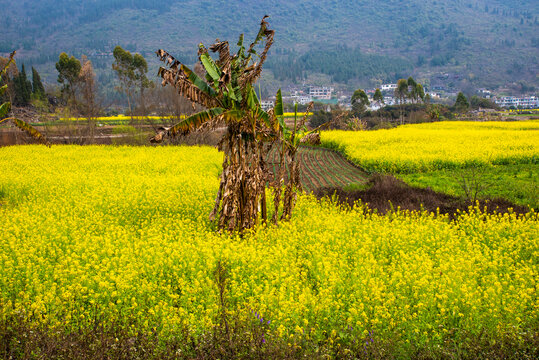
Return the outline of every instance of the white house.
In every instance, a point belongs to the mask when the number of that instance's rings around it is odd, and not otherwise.
[[[302,105],[305,105],[313,101],[313,98],[311,96],[301,95],[297,95],[299,96],[294,96],[292,97],[294,102]]]
[[[324,87],[310,86],[309,89],[309,96],[315,99],[323,99],[327,100],[331,99],[332,93],[335,89],[331,87]]]
[[[539,98],[536,96],[529,96],[520,98],[513,96],[507,96],[496,99],[495,103],[501,107],[508,108],[512,107],[519,108],[539,108]]]
[[[395,91],[397,88],[397,84],[383,84],[381,87],[381,91]]]
[[[270,100],[261,100],[260,102],[262,110],[267,111],[273,108],[274,106],[274,102]]]

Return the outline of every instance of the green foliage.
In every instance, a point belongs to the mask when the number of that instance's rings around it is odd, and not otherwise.
[[[73,56],[69,57],[64,51],[59,55],[59,59],[55,66],[58,72],[58,83],[62,84],[62,94],[69,99],[74,100],[75,94],[75,87],[79,80],[79,76],[81,69],[81,65],[80,61]]]
[[[134,99],[134,94],[138,91],[140,95],[140,102],[143,107],[144,94],[144,90],[151,87],[154,84],[147,78],[148,66],[144,57],[138,53],[133,55],[129,51],[125,50],[120,46],[116,46],[113,51],[113,54],[115,61],[112,66],[120,82],[120,86],[116,87],[119,91],[124,93],[127,97],[130,114],[133,114],[132,106]]]
[[[42,100],[45,99],[45,90],[43,85],[39,74],[36,69],[32,66],[32,92],[34,96],[34,98]]]
[[[479,194],[480,198],[490,197],[491,198],[504,198],[520,205],[527,205],[538,210],[539,206],[538,190],[539,174],[538,164],[516,164],[514,165],[498,165],[487,167],[478,181],[479,181],[483,191]],[[399,175],[400,178],[410,185],[422,187],[428,187],[434,190],[461,197],[466,196],[462,188],[461,175],[462,170],[441,170],[429,172]]]
[[[334,113],[330,111],[320,110],[321,111],[314,112],[312,116],[310,117],[309,121],[309,125],[314,128],[332,120],[333,120],[334,116]]]
[[[289,79],[294,80],[302,79],[306,73],[320,73],[330,75],[333,81],[347,83],[354,79],[358,79],[365,80],[375,78],[383,79],[389,81],[393,79],[397,73],[401,73],[410,70],[412,67],[408,61],[398,57],[391,57],[368,54],[363,53],[358,47],[354,48],[350,48],[346,46],[342,46],[332,47],[330,46],[325,48],[321,47],[307,51],[305,54],[301,55],[294,52],[284,56],[278,56],[268,62],[268,69],[272,70],[277,78],[281,80]]]
[[[10,110],[11,106],[10,102],[0,103],[0,122],[5,118]],[[9,67],[13,61],[13,60],[15,53],[12,53],[9,60],[7,62],[4,66],[0,71],[0,84],[2,84],[2,80],[3,78],[6,74]],[[1,99],[7,90],[8,85],[6,84],[7,85],[0,86],[0,99]]]
[[[398,92],[400,96],[402,90],[406,95],[406,97],[410,99],[414,103],[419,101],[420,100],[424,101],[425,95],[424,90],[422,85],[414,80],[412,76],[410,76],[407,81],[408,86],[406,90],[404,90],[404,82],[403,82],[399,85],[398,86]]]
[[[129,125],[117,125],[112,128],[112,133],[115,134],[136,134],[139,130],[133,126]]]
[[[295,103],[294,126],[291,128],[287,125],[284,118],[282,94],[280,88],[276,95],[276,100],[274,109],[274,113],[278,118],[280,129],[282,133],[284,146],[286,146],[295,154],[303,138],[315,132],[319,131],[321,127],[324,127],[327,122],[319,125],[312,130],[308,130],[305,124],[307,115],[304,115],[303,119],[299,121],[297,111],[298,107]]]
[[[404,79],[399,79],[397,83],[397,87],[395,90],[395,95],[399,100],[401,103],[405,101],[404,100],[408,95],[408,80]]]
[[[487,86],[516,79],[534,83],[533,65],[536,61],[537,37],[537,2],[532,0],[495,2],[486,13],[481,2],[476,6],[461,2],[427,1],[411,0],[407,2],[370,0],[355,2],[323,0],[317,2],[276,0],[270,3],[216,0],[211,2],[187,0],[180,3],[176,0],[158,4],[149,0],[126,0],[79,2],[68,0],[41,0],[33,2],[31,7],[22,2],[12,1],[6,8],[6,23],[13,25],[0,41],[0,49],[13,47],[15,43],[40,53],[24,60],[28,64],[40,64],[52,61],[57,55],[55,40],[62,35],[64,48],[77,53],[86,51],[109,52],[109,39],[114,39],[128,50],[141,52],[158,47],[174,48],[185,63],[191,64],[198,60],[193,56],[183,56],[201,41],[212,41],[217,36],[225,38],[246,30],[263,13],[274,14],[275,28],[280,34],[276,47],[265,69],[271,69],[277,78],[283,80],[304,79],[307,72],[328,74],[334,81],[358,84],[350,79],[360,79],[373,85],[388,81],[394,81],[414,68],[438,71],[462,71],[458,64],[466,64],[466,73],[471,72],[476,75],[474,82]],[[163,36],[163,29],[170,28],[168,19],[182,19],[175,23],[174,33],[182,34],[182,44],[174,44],[170,36]],[[212,12],[215,8],[228,9],[217,24],[213,18],[199,15]],[[348,50],[335,52],[335,44],[347,44]],[[507,73],[515,62],[522,65],[511,74]],[[65,28],[78,29],[65,37]],[[513,56],[515,48],[519,50],[518,60]],[[476,53],[479,45],[482,53]]]
[[[470,105],[465,95],[461,92],[459,92],[457,96],[456,103],[455,101],[454,107],[457,112],[465,112],[469,109]]]
[[[470,99],[470,108],[473,109],[480,109],[478,108],[487,109],[499,109],[498,105],[497,105],[492,101],[489,99],[479,97],[474,95]]]
[[[46,138],[36,129],[24,121],[14,118],[5,117],[8,115],[12,103],[8,102],[0,104],[0,124],[10,120],[18,128],[25,132],[33,138],[41,142],[50,146]],[[25,84],[24,81],[29,82],[26,78],[24,64],[17,80],[14,84],[23,87],[24,93],[29,99],[31,92],[31,85]],[[6,73],[12,62],[14,62],[15,51],[10,54],[10,58],[5,65],[0,71],[0,83],[2,82],[2,78]],[[7,85],[5,85],[0,87],[0,97],[4,94],[7,89]]]
[[[378,88],[377,88],[373,96],[373,100],[376,101],[380,102],[382,105],[384,102],[384,98],[382,93],[380,89]]]
[[[351,99],[352,109],[352,113],[353,111],[354,115],[359,116],[363,113],[365,112],[366,108],[370,103],[368,98],[364,90],[360,89],[358,89],[354,91],[354,92]]]
[[[13,86],[15,94],[14,104],[20,106],[26,106],[30,103],[32,92],[32,83],[28,80],[24,64],[23,64],[21,70],[17,76],[13,80]]]

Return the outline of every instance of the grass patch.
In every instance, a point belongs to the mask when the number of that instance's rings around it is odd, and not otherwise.
[[[496,165],[489,167],[476,179],[482,188],[479,192],[479,198],[504,198],[520,205],[527,205],[533,208],[537,209],[539,205],[538,191],[539,175],[539,165],[535,164],[516,164],[514,165]],[[421,173],[403,174],[397,176],[410,185],[427,188],[460,197],[465,197],[466,195],[462,187],[463,183],[463,177],[468,175],[468,169],[458,170],[444,170]]]
[[[139,132],[136,128],[130,125],[117,125],[119,126],[114,126],[112,130],[112,134],[135,134]]]

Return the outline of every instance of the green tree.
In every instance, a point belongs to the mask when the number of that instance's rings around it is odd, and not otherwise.
[[[469,108],[470,106],[468,101],[465,95],[461,92],[459,92],[457,96],[456,103],[455,101],[454,107],[456,111],[461,113],[466,112]]]
[[[32,66],[32,81],[33,93],[34,97],[41,100],[45,99],[45,90],[43,85],[39,74],[36,69]]]
[[[58,83],[62,84],[62,93],[66,99],[75,102],[76,96],[75,98],[76,87],[78,83],[81,69],[81,65],[80,61],[73,56],[69,57],[65,52],[62,52],[59,57],[59,61],[55,65],[58,72]]]
[[[366,107],[370,104],[368,97],[365,92],[365,91],[361,89],[357,89],[353,94],[351,100],[352,108],[352,112],[353,112],[355,116],[360,116],[366,111]]]
[[[397,83],[397,87],[395,90],[395,97],[397,98],[399,105],[399,113],[400,123],[403,124],[404,122],[404,109],[405,101],[408,96],[408,81],[405,79],[399,79]]]
[[[378,88],[377,87],[373,96],[373,100],[379,102],[380,104],[384,104],[384,98],[382,93],[380,89]]]
[[[416,86],[415,93],[417,97],[418,101],[420,99],[423,101],[425,101],[425,94],[423,86],[419,83],[417,83]]]
[[[382,121],[382,112],[380,111],[384,104],[384,98],[382,93],[380,89],[378,88],[377,87],[373,96],[373,101],[375,101],[379,103],[380,104],[380,108],[378,112],[380,116],[380,121]]]
[[[498,109],[499,107],[493,102],[489,99],[479,97],[474,95],[470,99],[470,108],[475,109],[483,108],[484,109]]]
[[[133,56],[133,64],[135,71],[135,77],[138,88],[139,94],[139,105],[141,109],[141,113],[144,115],[146,114],[144,90],[152,87],[154,83],[147,78],[148,66],[146,61],[144,57],[138,53]]]
[[[115,61],[112,65],[113,70],[115,71],[118,77],[120,84],[117,88],[118,91],[123,92],[126,96],[130,115],[133,115],[132,110],[132,105],[136,82],[135,70],[133,63],[133,57],[130,52],[125,50],[120,46],[116,46],[113,51],[113,54]]]
[[[18,75],[14,78],[13,83],[15,95],[14,103],[19,106],[26,106],[30,103],[32,91],[32,83],[28,80],[24,64],[23,64],[21,70]]]
[[[18,128],[25,132],[30,136],[39,141],[49,146],[49,144],[45,137],[37,130],[29,124],[24,121],[18,119],[13,117],[8,117],[11,109],[11,102],[0,103],[0,124],[10,121]],[[14,63],[14,57],[16,53],[14,50],[10,55],[10,56],[7,62],[0,70],[0,84],[2,83],[2,79],[6,74],[11,64]],[[1,99],[8,89],[8,84],[4,84],[6,85],[0,86],[0,97]],[[24,65],[23,70],[24,72]]]
[[[133,113],[134,99],[138,90],[140,97],[140,104],[142,108],[142,111],[145,111],[144,98],[144,90],[152,86],[152,82],[148,80],[146,75],[148,71],[147,63],[143,56],[139,54],[132,55],[129,51],[125,50],[120,46],[116,46],[113,51],[113,54],[115,61],[112,66],[118,77],[120,84],[117,88],[118,90],[126,95],[129,111],[132,116]]]
[[[415,80],[414,80],[412,76],[410,76],[407,80],[408,89],[407,97],[414,103],[416,102],[418,97],[417,92],[417,84]]]

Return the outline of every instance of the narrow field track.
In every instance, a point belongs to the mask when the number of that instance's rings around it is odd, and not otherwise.
[[[343,187],[352,184],[363,183],[368,179],[368,174],[361,169],[344,158],[343,156],[332,150],[314,147],[301,146],[298,151],[297,158],[300,165],[300,173],[301,183],[305,191],[310,192],[323,187]],[[279,170],[279,156],[275,148],[270,151],[268,158],[268,164],[273,173],[277,174]]]

